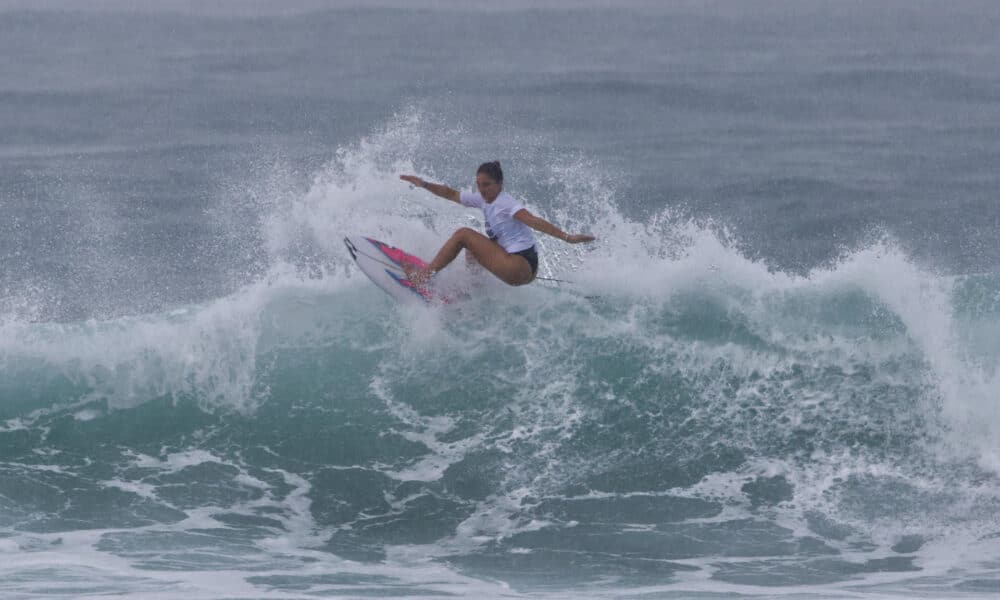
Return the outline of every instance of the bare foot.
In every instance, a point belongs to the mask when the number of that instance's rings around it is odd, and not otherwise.
[[[431,278],[435,274],[431,269],[419,268],[413,265],[403,263],[402,267],[409,281],[414,285],[420,287],[424,286]]]

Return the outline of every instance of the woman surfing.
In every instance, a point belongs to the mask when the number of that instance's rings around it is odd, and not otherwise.
[[[406,268],[407,277],[416,285],[423,285],[436,273],[452,262],[462,249],[466,250],[483,266],[499,279],[512,286],[528,284],[535,279],[538,266],[538,255],[532,230],[536,230],[569,243],[581,243],[594,241],[595,237],[588,234],[568,234],[546,220],[531,213],[509,194],[503,191],[503,174],[499,161],[480,164],[476,174],[477,192],[461,192],[443,184],[431,183],[413,175],[401,175],[400,179],[423,188],[440,197],[470,207],[483,209],[486,225],[486,235],[466,227],[460,228],[450,237],[425,269]]]

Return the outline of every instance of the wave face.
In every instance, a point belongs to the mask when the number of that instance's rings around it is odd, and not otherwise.
[[[458,262],[441,277],[469,289],[473,300],[429,308],[396,304],[359,274],[340,245],[341,234],[363,232],[427,255],[468,213],[435,209],[427,197],[401,187],[394,175],[417,168],[406,160],[427,124],[419,111],[402,114],[385,129],[341,150],[303,192],[261,182],[268,194],[234,194],[230,243],[253,250],[260,275],[224,297],[163,312],[99,320],[39,323],[11,309],[0,327],[0,468],[1,588],[27,598],[57,593],[129,594],[147,597],[297,597],[308,595],[561,594],[613,596],[625,593],[712,594],[755,593],[990,594],[998,578],[997,567],[970,557],[996,555],[1000,541],[1000,411],[996,402],[1000,281],[996,276],[945,276],[922,269],[887,235],[803,274],[785,274],[732,248],[724,228],[660,212],[638,224],[617,213],[606,198],[614,192],[592,165],[564,161],[533,177],[554,187],[548,213],[571,229],[592,229],[602,241],[585,249],[543,242],[542,274],[571,282],[510,289]],[[68,565],[42,579],[39,564]]]

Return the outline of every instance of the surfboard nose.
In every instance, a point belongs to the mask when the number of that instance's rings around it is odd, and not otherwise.
[[[346,246],[353,260],[357,261],[357,249],[347,236],[343,238],[343,239]]]

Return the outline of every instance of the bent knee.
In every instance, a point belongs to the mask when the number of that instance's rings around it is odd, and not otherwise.
[[[473,229],[466,227],[461,227],[452,234],[451,239],[459,244],[462,248],[467,248],[474,244],[476,238],[483,235]]]
[[[455,237],[461,239],[468,239],[469,236],[479,233],[468,227],[462,227],[455,231],[452,237]]]

